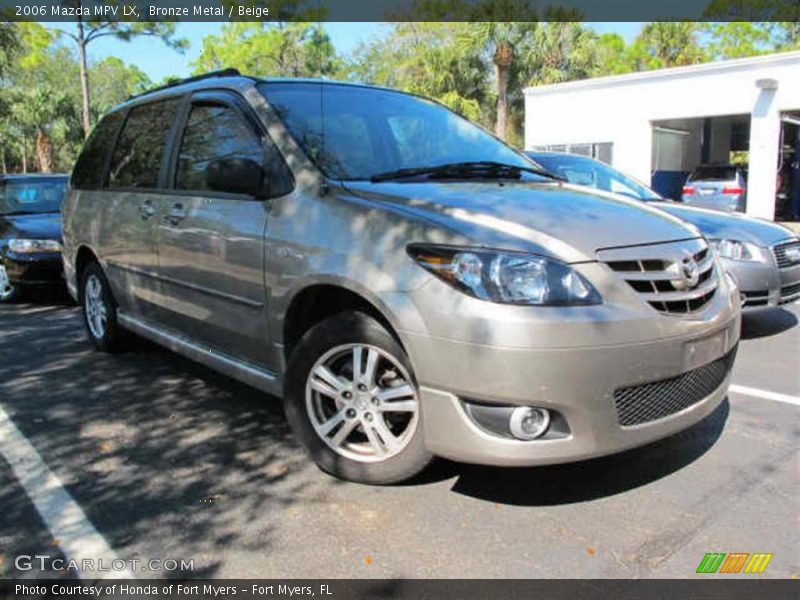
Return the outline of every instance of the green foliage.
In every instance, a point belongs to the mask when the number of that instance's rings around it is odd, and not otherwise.
[[[58,37],[36,23],[15,23],[8,27],[16,44],[11,60],[0,83],[0,170],[16,171],[49,168],[55,171],[69,171],[83,141],[80,115],[82,103],[79,79],[79,66],[74,50],[60,43]],[[91,108],[92,117],[95,121],[105,112],[131,95],[143,91],[151,83],[142,71],[116,58],[111,57],[95,64],[89,64],[88,75],[95,92]]]
[[[12,23],[4,22],[0,22],[0,76],[1,78],[14,59],[19,50],[20,42],[17,30]]]
[[[716,58],[738,57],[769,52],[795,50],[800,48],[800,4],[795,0],[711,0],[704,12],[704,17],[712,21],[716,19],[724,19],[727,23],[711,23],[709,30],[712,38],[710,45]]]
[[[481,103],[486,102],[485,63],[477,47],[464,52],[458,44],[464,25],[459,23],[433,23],[409,22],[395,24],[387,36],[358,48],[354,60],[348,65],[347,79],[389,87],[433,98],[473,120],[481,121]]]
[[[539,25],[535,31],[531,43],[525,49],[522,61],[527,85],[558,83],[588,77],[593,74],[597,57],[598,43],[598,35],[580,22],[559,22],[549,21]]]
[[[203,49],[201,55],[193,64],[195,74],[228,67],[238,68],[241,72],[256,76],[303,77],[327,76],[333,73],[338,67],[334,49],[329,37],[321,27],[312,23],[234,22],[223,25],[220,35],[206,36],[203,41]]]
[[[89,72],[89,79],[93,92],[93,98],[91,110],[94,122],[116,105],[133,95],[141,93],[151,87],[152,83],[147,75],[137,67],[132,65],[127,65],[120,59],[116,57],[107,57],[102,61],[91,66]]]
[[[632,71],[632,66],[628,49],[624,39],[621,35],[614,33],[604,33],[597,38],[595,45],[595,58],[591,76],[615,75],[622,74]]]
[[[710,36],[710,41],[707,45],[708,53],[715,59],[731,59],[762,54],[770,51],[771,41],[771,24],[747,22],[724,22],[722,23],[710,23],[705,26],[706,31]]]
[[[655,22],[646,24],[631,46],[628,50],[628,59],[633,70],[639,71],[689,65],[706,61],[710,58],[699,42],[701,30],[700,24],[692,22]]]

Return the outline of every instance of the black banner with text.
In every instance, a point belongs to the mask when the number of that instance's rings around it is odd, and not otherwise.
[[[727,21],[796,22],[800,19],[800,3],[796,0],[642,0],[0,0],[0,6],[5,20],[16,21],[64,22],[105,20],[134,22],[157,21],[213,22],[234,21],[316,21],[344,22],[453,21],[493,22],[514,21],[578,21],[593,22],[616,21]]]
[[[55,598],[66,600],[90,598],[108,600],[140,600],[158,598],[173,600],[215,600],[235,598],[239,600],[274,600],[314,598],[320,600],[407,598],[416,600],[439,599],[477,600],[501,597],[505,599],[540,598],[579,600],[599,598],[621,600],[647,598],[652,600],[682,598],[697,600],[731,600],[757,598],[776,600],[796,597],[798,589],[797,581],[748,579],[710,579],[704,580],[427,580],[377,579],[357,580],[269,580],[265,579],[213,580],[0,580],[0,597],[4,600],[39,600]]]

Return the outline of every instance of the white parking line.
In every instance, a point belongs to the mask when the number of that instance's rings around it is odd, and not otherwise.
[[[730,385],[729,392],[785,403],[800,406],[800,397],[787,394],[778,393],[740,385]]]
[[[76,572],[81,578],[134,578],[130,570],[111,570],[113,561],[123,564],[101,534],[96,530],[81,508],[68,492],[55,474],[50,471],[36,450],[14,424],[0,406],[0,452],[11,467],[15,475],[66,558],[75,561],[82,570],[85,560],[91,560],[96,569]],[[96,570],[100,560],[104,568],[109,570]]]

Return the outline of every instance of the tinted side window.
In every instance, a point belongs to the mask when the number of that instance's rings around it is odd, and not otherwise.
[[[107,115],[101,120],[95,128],[85,144],[73,170],[72,177],[72,186],[78,189],[98,189],[102,187],[104,182],[104,170],[108,156],[112,149],[122,118],[122,113],[118,112]]]
[[[126,188],[157,188],[159,172],[167,138],[177,108],[177,100],[168,100],[136,107],[132,109],[124,125],[114,152],[109,173],[109,187]]]
[[[209,189],[206,182],[206,169],[210,161],[217,159],[247,158],[262,166],[264,161],[261,141],[252,129],[246,124],[235,110],[227,106],[215,105],[194,105],[191,110],[183,134],[178,161],[175,185],[176,189],[184,190],[203,191]]]

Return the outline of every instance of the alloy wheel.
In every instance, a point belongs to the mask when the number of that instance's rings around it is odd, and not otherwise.
[[[310,371],[306,385],[306,406],[308,415],[315,432],[324,443],[336,453],[351,460],[367,463],[384,461],[400,453],[410,442],[418,423],[419,403],[415,384],[399,360],[378,347],[362,344],[348,344],[335,347],[318,359]]]
[[[94,274],[90,274],[86,281],[85,298],[85,311],[87,323],[92,335],[99,340],[103,338],[105,334],[108,315],[108,310],[103,295],[103,285],[99,278]]]

